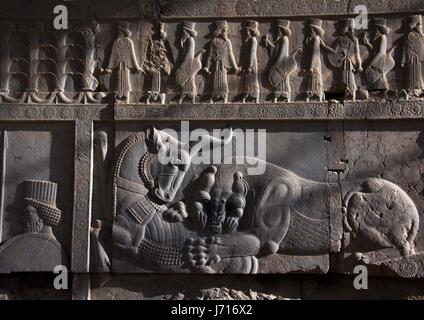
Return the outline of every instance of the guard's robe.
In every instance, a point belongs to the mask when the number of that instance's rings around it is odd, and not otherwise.
[[[276,40],[275,48],[273,52],[273,63],[270,69],[269,78],[270,83],[274,88],[274,93],[278,96],[283,94],[286,95],[291,92],[290,81],[290,74],[295,70],[297,66],[294,57],[289,55],[289,39],[287,36],[283,36]]]
[[[385,74],[393,68],[394,64],[393,58],[387,54],[387,35],[382,35],[375,41],[373,49],[371,54],[372,58],[370,62],[365,71],[365,75],[369,83],[369,89],[374,90],[388,90],[389,88],[388,82]]]
[[[413,90],[423,90],[424,88],[423,80],[422,75],[422,63],[424,60],[424,41],[422,35],[415,31],[411,31],[406,35],[405,39],[402,52],[401,63],[405,65],[407,75],[406,82],[406,89]]]
[[[199,68],[195,66],[196,61],[195,60],[195,41],[193,37],[189,37],[188,39],[184,41],[183,46],[183,50],[184,58],[179,68],[176,72],[176,81],[178,85],[182,88],[182,94],[191,94],[196,95],[196,91],[195,76]]]
[[[117,98],[123,99],[128,98],[129,94],[132,90],[130,78],[130,69],[139,69],[138,63],[136,58],[134,46],[133,42],[130,38],[126,37],[118,37],[115,41],[113,45],[108,65],[108,68],[115,70],[115,85],[114,89]]]
[[[207,65],[208,69],[212,72],[213,78],[213,87],[212,96],[217,97],[221,97],[224,95],[228,94],[229,90],[227,78],[227,71],[232,68],[236,69],[237,65],[233,53],[231,41],[228,39],[224,39],[220,37],[215,37],[211,42],[208,52]]]

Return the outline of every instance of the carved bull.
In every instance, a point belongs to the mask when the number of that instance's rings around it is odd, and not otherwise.
[[[165,132],[152,128],[146,132],[129,137],[121,146],[114,173],[114,205],[115,219],[113,229],[113,239],[115,248],[144,269],[160,272],[204,272],[255,273],[258,268],[257,258],[279,252],[285,254],[305,256],[326,254],[330,252],[330,220],[328,199],[330,194],[338,194],[340,199],[339,210],[341,235],[344,233],[344,246],[338,249],[350,252],[365,252],[388,248],[398,248],[403,256],[414,253],[414,240],[418,230],[419,218],[417,210],[411,199],[400,187],[386,180],[374,178],[339,184],[323,183],[303,179],[290,171],[267,162],[265,174],[256,176],[247,174],[247,165],[225,164],[215,166],[191,165],[191,159],[206,145],[220,146],[231,141],[232,135],[222,140],[206,135],[190,149],[170,148],[181,143]],[[167,153],[172,155],[167,163],[162,163],[158,158]]]

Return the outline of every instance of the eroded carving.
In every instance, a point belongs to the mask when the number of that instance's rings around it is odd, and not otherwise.
[[[258,46],[260,35],[258,28],[258,22],[256,21],[249,20],[245,26],[246,38],[244,45],[247,55],[243,55],[245,59],[242,64],[243,78],[243,95],[242,102],[245,103],[247,98],[252,97],[256,103],[259,103],[260,95],[260,87],[258,77],[258,63],[257,54]]]
[[[421,15],[413,15],[408,20],[407,27],[408,29],[404,37],[403,44],[401,61],[401,65],[405,72],[405,78],[406,86],[404,91],[407,100],[411,97],[420,97],[424,88],[424,84],[422,74],[422,63],[424,60],[424,43],[422,25],[422,19]]]
[[[297,49],[294,53],[289,54],[290,46],[290,38],[292,33],[289,27],[291,21],[285,20],[279,20],[276,22],[277,36],[276,43],[272,43],[269,39],[269,35],[265,36],[265,45],[268,49],[269,55],[272,62],[272,66],[270,70],[268,78],[274,90],[274,96],[273,101],[276,103],[280,97],[284,98],[287,102],[291,102],[291,96],[292,92],[291,88],[290,79],[291,74],[296,71],[297,67],[296,58],[297,53],[301,52],[301,49]]]
[[[344,245],[340,250],[356,253],[358,257],[364,252],[375,251],[385,248],[398,248],[400,255],[409,256],[414,254],[414,244],[419,222],[418,212],[410,197],[398,186],[386,180],[374,178],[337,184],[316,182],[304,179],[283,168],[267,163],[265,176],[249,176],[246,165],[225,164],[203,168],[199,177],[192,177],[191,159],[202,147],[211,144],[218,146],[231,140],[231,135],[223,140],[205,136],[189,150],[173,137],[162,131],[152,128],[146,134],[142,133],[132,136],[125,141],[115,169],[114,190],[116,216],[113,228],[113,236],[115,247],[137,265],[147,270],[181,272],[220,272],[241,273],[258,272],[258,258],[277,253],[301,256],[322,255],[330,252],[330,219],[327,206],[327,195],[331,192],[345,198],[344,208],[340,202],[340,215],[344,215],[344,225],[332,227],[344,231]],[[162,163],[158,160],[168,152],[172,154],[168,163]],[[186,179],[192,182],[185,186],[181,183]],[[172,148],[179,145],[182,149]]]
[[[14,236],[0,246],[0,270],[3,274],[4,272],[35,271],[43,271],[52,272],[57,265],[67,265],[67,260],[65,252],[62,246],[56,239],[53,230],[61,221],[61,210],[57,208],[56,203],[57,190],[58,184],[49,181],[29,180],[24,182],[26,190],[24,200],[25,205],[24,210],[24,233]]]
[[[307,102],[316,97],[320,102],[325,100],[324,87],[322,78],[321,57],[321,48],[332,53],[336,53],[334,49],[325,44],[323,37],[325,32],[322,27],[323,21],[319,19],[312,19],[307,26],[307,35],[305,42],[306,65],[306,70],[304,70],[306,99]]]
[[[130,72],[133,70],[140,74],[142,70],[139,66],[135,51],[134,44],[131,38],[130,24],[127,22],[119,22],[117,28],[118,35],[114,41],[109,59],[108,66],[106,70],[107,73],[111,74],[114,79],[111,83],[113,83],[110,90],[115,92],[115,99],[129,103],[130,101],[130,96],[132,89],[130,76]]]
[[[341,36],[337,38],[333,46],[333,52],[328,55],[329,60],[339,73],[341,90],[344,90],[345,98],[349,99],[350,97],[354,102],[356,99],[356,92],[358,89],[355,78],[355,73],[362,73],[362,60],[361,58],[358,39],[355,34],[355,19],[350,18],[345,20]]]
[[[195,22],[184,22],[182,26],[181,47],[183,52],[182,53],[183,57],[182,62],[178,69],[176,70],[175,77],[177,84],[181,87],[181,91],[179,99],[179,103],[182,104],[185,97],[191,98],[191,102],[195,104],[197,95],[196,74],[202,69],[202,64],[201,60],[202,56],[205,51],[203,50],[196,54],[195,53],[195,38],[197,37],[197,33],[195,30]]]
[[[146,103],[149,104],[152,98],[155,101],[159,99],[161,104],[165,104],[166,94],[166,77],[170,75],[172,66],[172,57],[170,56],[172,52],[168,49],[169,45],[166,40],[165,23],[158,23],[158,33],[153,32],[153,36],[149,40],[147,46],[147,53],[145,62],[143,68],[146,73],[150,75],[150,89],[148,92]]]
[[[241,71],[236,62],[233,52],[231,40],[228,37],[228,26],[227,21],[223,20],[224,21],[217,21],[214,25],[215,29],[213,32],[213,38],[210,42],[206,55],[207,55],[207,61],[204,69],[210,76],[212,84],[212,91],[209,103],[213,103],[215,99],[222,99],[224,103],[228,103],[228,97],[229,89],[227,77],[228,71],[234,69],[237,73]]]
[[[73,22],[68,30],[54,30],[48,23],[37,21],[25,21],[3,22],[1,36],[2,50],[0,86],[0,100],[5,103],[52,104],[62,103],[99,104],[108,92],[114,93],[117,102],[172,103],[174,96],[179,95],[178,103],[182,104],[186,99],[195,104],[197,95],[206,97],[205,102],[228,101],[230,91],[232,99],[258,103],[260,94],[267,94],[270,86],[273,102],[283,101],[292,102],[304,95],[307,102],[312,100],[325,101],[325,91],[334,96],[345,95],[344,100],[369,99],[369,92],[376,91],[371,98],[388,99],[389,83],[392,97],[421,98],[423,89],[422,68],[423,35],[420,15],[407,17],[399,29],[391,32],[387,18],[374,18],[371,27],[372,39],[368,39],[368,32],[357,31],[354,18],[340,19],[335,22],[336,34],[327,36],[333,44],[329,47],[324,40],[325,25],[322,19],[311,19],[304,22],[305,35],[303,48],[290,52],[290,43],[299,43],[300,35],[293,37],[291,29],[298,31],[303,21],[277,19],[270,24],[275,26],[276,34],[275,43],[267,34],[261,44],[267,48],[269,59],[263,59],[263,49],[258,47],[259,31],[269,22],[249,20],[237,22],[217,21],[211,25],[213,29],[208,35],[205,30],[207,22],[180,21],[181,23],[138,20],[136,35],[131,36],[130,21],[119,21],[115,39],[105,32],[108,28],[94,21],[83,21]],[[173,49],[165,31],[173,28],[177,32],[176,49],[180,49],[179,61],[174,64]],[[300,74],[294,76],[298,66],[296,54],[303,52]],[[366,48],[370,49],[365,61],[363,73],[361,52]],[[240,52],[240,67],[234,57],[233,46]],[[359,78],[368,85],[366,89],[359,84]],[[399,18],[393,18],[393,25],[399,25]],[[243,36],[232,34],[241,28]],[[400,63],[395,65],[394,55],[399,57]],[[196,81],[196,75],[202,68],[206,71],[198,76]],[[145,74],[138,78],[132,71]],[[358,35],[363,35],[362,42],[358,41]],[[112,50],[104,42],[112,44]],[[230,75],[234,70],[237,76]]]
[[[391,71],[395,66],[395,62],[393,58],[394,47],[388,51],[388,43],[387,36],[391,30],[387,26],[387,20],[383,18],[374,18],[373,31],[372,45],[368,38],[368,33],[364,33],[364,43],[370,51],[371,59],[365,70],[365,76],[368,82],[368,89],[373,90],[382,91],[386,96],[389,89],[387,77],[387,73]]]

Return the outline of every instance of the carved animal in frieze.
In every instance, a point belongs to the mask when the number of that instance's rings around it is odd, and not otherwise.
[[[417,210],[411,199],[400,187],[386,180],[372,178],[338,184],[318,182],[305,179],[288,170],[270,163],[264,163],[266,170],[263,175],[248,175],[248,166],[240,163],[254,163],[262,160],[241,158],[233,159],[232,164],[210,165],[192,165],[192,158],[206,145],[220,146],[231,141],[231,135],[222,140],[206,135],[190,149],[166,132],[151,128],[146,132],[131,136],[123,143],[119,152],[114,173],[114,212],[113,241],[116,249],[135,264],[149,270],[164,272],[218,272],[241,273],[257,272],[258,258],[276,253],[303,256],[328,254],[330,250],[330,220],[328,196],[333,193],[346,200],[339,204],[340,217],[344,217],[344,226],[332,226],[344,232],[344,252],[366,252],[379,250],[383,248],[397,248],[403,256],[412,254],[419,221]],[[165,155],[170,156],[166,162],[162,161]]]
[[[351,191],[344,198],[345,228],[349,233],[350,240],[348,238],[346,245],[353,248],[359,244],[369,249],[395,247],[400,249],[403,255],[410,255],[415,253],[414,244],[414,240],[418,232],[419,220],[419,216],[416,208],[413,202],[407,194],[400,188],[396,185],[387,181],[376,178],[369,178],[360,186],[359,190]]]

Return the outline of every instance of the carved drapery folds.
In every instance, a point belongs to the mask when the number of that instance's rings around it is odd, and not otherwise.
[[[119,102],[144,104],[153,103],[166,104],[181,103],[187,99],[194,104],[200,96],[200,102],[271,102],[324,101],[326,94],[340,100],[362,100],[382,98],[420,99],[423,91],[422,67],[424,42],[420,15],[390,18],[372,18],[368,30],[360,29],[353,18],[336,20],[306,19],[302,21],[278,19],[251,20],[183,21],[165,21],[155,22],[139,20],[110,22],[92,21],[71,23],[70,30],[55,31],[45,22],[10,21],[2,23],[1,42],[2,57],[1,62],[0,95],[5,103],[100,103],[108,93]]]

